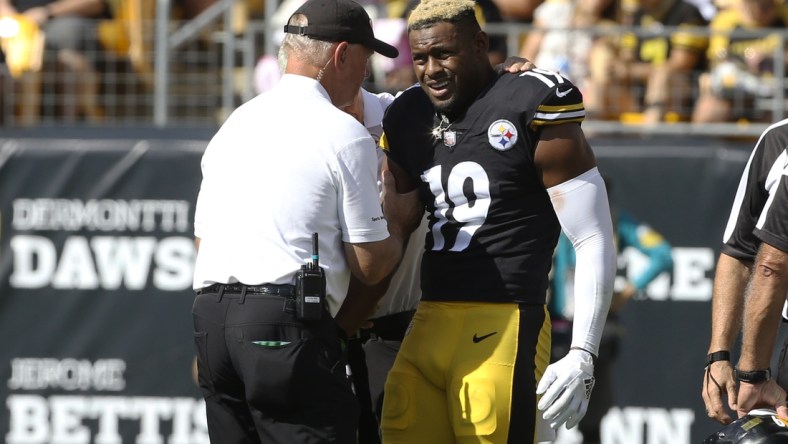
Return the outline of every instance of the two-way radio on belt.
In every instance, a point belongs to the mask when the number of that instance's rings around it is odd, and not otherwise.
[[[318,233],[313,233],[312,240],[313,253],[312,254],[312,261],[304,265],[302,265],[296,276],[296,295],[297,319],[304,321],[315,321],[321,319],[323,308],[323,304],[326,294],[326,282],[324,270],[319,265],[318,242]]]

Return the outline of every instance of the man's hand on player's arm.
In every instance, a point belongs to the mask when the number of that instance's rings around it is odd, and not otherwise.
[[[501,72],[516,73],[514,74],[529,71],[537,68],[537,66],[531,61],[526,58],[515,56],[509,56],[504,62],[500,64],[495,67],[496,72],[503,73]]]

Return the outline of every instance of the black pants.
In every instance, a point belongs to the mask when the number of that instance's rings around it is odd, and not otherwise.
[[[209,434],[211,442],[219,444],[246,443],[327,443],[350,444],[356,442],[359,406],[346,375],[345,343],[329,313],[324,311],[322,320],[307,324],[296,320],[293,300],[279,295],[222,293],[198,293],[193,306],[194,335],[198,359],[199,384],[206,401]]]
[[[349,339],[348,346],[348,360],[351,371],[354,390],[360,406],[360,412],[358,428],[358,444],[381,444],[379,425],[379,421],[373,411],[373,403],[370,392],[368,369],[366,363],[366,358],[363,347],[363,340],[359,337]]]

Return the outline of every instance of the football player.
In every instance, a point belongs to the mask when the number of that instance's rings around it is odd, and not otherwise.
[[[615,265],[612,226],[604,183],[580,126],[585,114],[581,95],[574,84],[554,72],[537,69],[520,74],[496,74],[487,58],[488,38],[475,19],[473,0],[424,0],[412,11],[407,24],[414,68],[420,85],[404,91],[387,110],[381,144],[388,152],[388,163],[400,192],[417,188],[430,218],[422,264],[422,299],[386,383],[382,420],[384,442],[506,442],[529,443],[551,439],[550,432],[537,437],[536,431],[549,432],[565,424],[572,428],[583,418],[593,385],[593,366],[610,301]],[[576,313],[571,349],[566,357],[548,366],[550,350],[550,321],[544,304],[552,255],[562,228],[576,249]],[[550,426],[536,427],[541,418]]]

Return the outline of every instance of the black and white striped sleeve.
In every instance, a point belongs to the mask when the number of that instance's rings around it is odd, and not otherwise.
[[[762,241],[784,252],[788,252],[788,170],[784,170],[779,183],[767,201],[755,227],[754,234]]]
[[[723,237],[722,253],[737,259],[747,261],[754,261],[760,241],[754,234],[756,224],[768,199],[776,187],[787,158],[785,148],[788,137],[788,119],[773,125],[763,133],[756,144],[746,165],[737,190]]]

